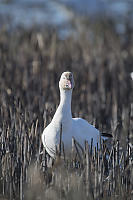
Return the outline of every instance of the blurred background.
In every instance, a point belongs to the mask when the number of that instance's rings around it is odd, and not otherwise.
[[[133,143],[133,65],[133,2],[129,0],[45,0],[0,0],[0,139],[1,145],[0,154],[2,161],[0,165],[0,170],[1,176],[6,178],[5,182],[1,182],[0,192],[8,194],[8,179],[11,175],[7,173],[10,165],[5,160],[8,152],[9,163],[13,166],[13,171],[18,170],[19,159],[23,162],[24,149],[20,149],[26,140],[29,145],[30,152],[28,155],[29,160],[28,166],[33,157],[37,155],[41,148],[41,134],[45,126],[50,122],[59,103],[59,94],[58,83],[61,73],[68,70],[73,72],[75,80],[75,88],[73,92],[72,108],[73,116],[82,117],[86,119],[97,127],[101,131],[111,132],[115,141],[119,139],[121,148],[125,148],[128,142]],[[29,143],[27,138],[31,138],[31,143]],[[13,194],[11,189],[11,200]],[[17,181],[16,176],[13,181]]]
[[[132,89],[132,80],[131,73],[133,70],[132,65],[133,55],[133,49],[132,45],[133,39],[132,35],[133,25],[133,5],[132,1],[128,1],[118,0],[114,1],[94,0],[41,0],[0,0],[0,31],[1,87],[7,96],[15,98],[19,98],[26,108],[32,110],[35,119],[43,115],[45,104],[50,106],[49,110],[53,110],[51,116],[59,102],[58,82],[60,75],[63,71],[69,70],[73,72],[75,77],[76,85],[73,96],[73,115],[80,115],[96,125],[98,128],[105,129],[112,132],[111,127],[113,122],[114,128],[118,127],[122,127],[122,120],[126,118],[124,113],[131,113]],[[43,116],[39,121],[43,122]],[[119,133],[119,136],[124,135]]]
[[[31,0],[0,0],[0,7],[1,27],[4,25],[8,26],[11,29],[20,26],[27,28],[31,28],[32,26],[37,25],[44,27],[48,26],[46,25],[52,26],[63,32],[63,36],[69,34],[73,29],[72,25],[72,21],[80,21],[81,16],[89,19],[94,20],[101,18],[109,18],[114,21],[116,31],[120,33],[124,33],[126,28],[126,22],[132,26],[133,12],[132,14],[133,2],[129,0],[126,1],[122,0],[115,0],[117,1],[109,0],[52,0],[37,0],[39,1]]]

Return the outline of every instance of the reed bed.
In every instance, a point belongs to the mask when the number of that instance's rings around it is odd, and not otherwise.
[[[35,28],[28,30],[21,29],[9,32],[5,29],[0,31],[0,138],[0,198],[15,199],[85,199],[133,199],[133,95],[132,91],[133,87],[133,83],[130,77],[130,73],[132,69],[133,46],[132,29],[127,29],[125,35],[119,35],[115,31],[112,23],[98,22],[94,25],[85,23],[83,29],[78,32],[78,36],[72,35],[63,40],[58,37],[56,30],[47,29],[43,30]],[[100,140],[100,149],[89,144],[85,141],[84,149],[81,149],[73,137],[72,141],[72,150],[68,157],[63,150],[63,146],[57,147],[57,158],[53,163],[52,167],[47,167],[50,161],[43,148],[41,141],[41,135],[44,128],[51,120],[59,102],[58,81],[61,73],[67,70],[73,71],[74,75],[76,86],[73,92],[73,99],[72,106],[73,116],[78,116],[83,117],[96,126],[102,132],[112,133],[113,139],[106,142]]]

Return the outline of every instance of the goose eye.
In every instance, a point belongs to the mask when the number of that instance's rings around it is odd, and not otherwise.
[[[64,76],[63,79],[66,79]]]

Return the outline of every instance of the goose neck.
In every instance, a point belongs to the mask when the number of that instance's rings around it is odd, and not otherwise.
[[[60,90],[60,105],[64,107],[70,108],[71,110],[71,104],[72,94],[72,90]]]
[[[58,107],[53,119],[53,121],[56,121],[57,122],[61,120],[63,124],[64,123],[67,124],[68,122],[69,124],[72,119],[71,107],[72,91],[73,90],[60,90],[60,102],[59,107]]]

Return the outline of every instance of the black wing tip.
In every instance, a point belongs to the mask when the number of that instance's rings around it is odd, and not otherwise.
[[[102,131],[101,136],[111,138],[113,137],[112,134],[103,132]]]

